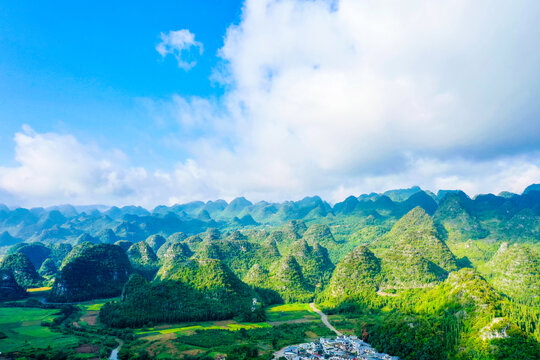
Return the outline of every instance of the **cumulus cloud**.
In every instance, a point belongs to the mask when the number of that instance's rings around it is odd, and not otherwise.
[[[229,200],[239,188],[235,187],[229,191],[225,190],[232,178],[217,170],[208,171],[197,164],[196,160],[190,159],[176,163],[171,171],[149,171],[142,167],[132,165],[128,156],[118,150],[105,150],[94,144],[83,143],[71,134],[45,133],[37,133],[31,127],[24,125],[22,131],[15,134],[15,159],[18,165],[11,167],[0,167],[0,203],[6,203],[13,206],[44,206],[64,203],[120,205],[136,204],[151,208],[159,204],[171,204],[199,199],[212,199],[226,193]]]
[[[235,156],[210,141],[206,144],[199,142],[201,159],[197,160],[191,159],[177,163],[172,171],[150,171],[132,165],[129,158],[119,150],[105,151],[95,145],[82,143],[72,135],[52,133],[37,133],[29,127],[24,127],[23,131],[15,135],[17,167],[0,167],[0,201],[11,205],[34,206],[52,205],[61,203],[122,205],[135,204],[150,208],[159,204],[173,204],[199,199],[204,200],[222,198],[229,200],[239,195],[244,195],[254,200],[276,200],[297,199],[305,195],[318,194],[333,202],[341,201],[350,194],[359,194],[366,191],[379,191],[418,184],[427,189],[460,188],[471,194],[508,190],[520,193],[529,184],[540,178],[540,152],[530,156],[518,155],[483,161],[473,161],[464,159],[445,161],[433,158],[409,158],[401,171],[373,176],[355,176],[343,177],[339,174],[330,172],[318,177],[299,176],[285,161],[274,161],[258,166],[255,161],[247,165],[245,158],[239,164]]]
[[[49,201],[72,198],[80,200],[86,195],[88,201],[94,196],[116,194],[122,196],[130,192],[130,189],[123,186],[121,179],[123,175],[119,173],[123,167],[124,155],[115,151],[106,154],[94,146],[80,144],[74,136],[52,133],[38,134],[28,126],[24,126],[23,131],[15,135],[17,167],[0,167],[0,188],[12,194],[16,194],[23,202],[33,199],[38,203],[42,200]]]
[[[179,125],[177,138],[189,155],[187,159],[180,159],[172,171],[151,172],[131,165],[124,155],[83,145],[70,135],[23,133],[16,135],[18,168],[0,168],[0,188],[28,199],[52,199],[149,204],[246,196],[254,200],[282,200],[317,194],[336,202],[349,195],[419,184],[426,189],[461,188],[471,194],[508,190],[520,193],[527,184],[540,181],[540,58],[539,4],[534,0],[502,1],[412,1],[246,0],[240,23],[229,27],[219,54],[221,62],[212,78],[222,82],[226,91],[220,99],[175,96],[166,104],[156,101]],[[172,53],[186,70],[195,64],[183,55],[201,46],[187,29],[163,34],[156,49],[163,57]]]
[[[161,32],[160,37],[161,41],[156,46],[156,50],[163,58],[169,55],[173,55],[176,59],[179,67],[187,71],[196,65],[196,61],[194,59],[195,55],[194,51],[198,50],[199,55],[203,53],[203,44],[195,40],[195,35],[186,29],[174,31],[172,30],[166,33]]]
[[[540,28],[535,20],[540,8],[534,1],[446,2],[417,1],[363,2],[343,0],[336,4],[332,1],[266,0],[247,0],[241,22],[229,28],[220,54],[225,64],[215,77],[226,83],[228,91],[220,105],[222,114],[227,113],[227,134],[233,146],[205,137],[193,142],[192,153],[200,167],[232,180],[226,187],[282,198],[307,193],[329,193],[339,187],[368,192],[384,184],[395,186],[418,183],[430,186],[465,187],[471,191],[491,191],[517,188],[514,177],[502,176],[500,162],[509,168],[538,168],[534,155],[540,150],[540,69],[537,65],[540,55]],[[529,171],[525,177],[529,182],[539,180],[537,171]],[[216,120],[217,126],[224,127],[222,115]],[[433,170],[426,172],[427,163]]]

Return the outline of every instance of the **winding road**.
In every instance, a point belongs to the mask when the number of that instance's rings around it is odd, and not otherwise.
[[[118,347],[112,350],[111,354],[109,358],[109,360],[118,360],[118,354],[121,348],[124,343],[121,339],[117,339],[118,345]]]
[[[316,308],[314,303],[310,303],[310,305],[311,309],[319,315],[320,315],[321,319],[325,326],[335,333],[336,333],[337,336],[342,336],[342,333],[338,331],[335,327],[331,325],[326,314],[323,313],[323,312]]]
[[[321,320],[326,327],[332,331],[338,336],[342,336],[342,333],[338,331],[335,327],[331,325],[328,319],[327,315],[318,309],[316,307],[314,303],[310,303],[310,305],[311,309],[321,317]],[[284,350],[292,345],[289,345],[277,351],[273,354],[273,358],[275,359],[279,359],[279,358],[284,356]]]

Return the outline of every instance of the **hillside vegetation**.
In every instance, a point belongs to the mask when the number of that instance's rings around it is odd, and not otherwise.
[[[27,298],[27,289],[51,286],[47,302],[68,303],[105,298],[93,318],[104,332],[128,334],[139,328],[186,322],[217,321],[264,322],[270,306],[313,302],[336,319],[336,327],[359,335],[381,351],[407,359],[538,359],[540,334],[540,191],[534,185],[522,194],[481,195],[471,198],[461,191],[440,191],[436,194],[416,187],[349,197],[333,206],[316,196],[282,203],[251,202],[244,198],[159,206],[152,210],[130,206],[79,212],[75,207],[20,209],[0,208],[0,301],[10,301]],[[134,342],[126,348],[137,348],[137,355],[145,352]],[[259,353],[269,354],[269,348],[258,348]]]

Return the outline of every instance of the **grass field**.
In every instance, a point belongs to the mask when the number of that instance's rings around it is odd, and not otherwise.
[[[0,340],[0,352],[5,353],[31,347],[38,348],[45,348],[50,345],[53,348],[67,348],[75,345],[79,342],[75,336],[65,335],[51,331],[50,328],[41,326],[41,321],[52,321],[59,310],[51,309],[23,308],[0,308],[0,331],[8,337]]]
[[[345,334],[353,335],[357,335],[359,328],[364,324],[373,324],[380,323],[384,322],[385,317],[384,313],[376,312],[373,314],[356,314],[352,316],[348,315],[337,314],[333,315],[328,315],[328,319],[334,327],[340,331]]]
[[[118,298],[114,298],[112,299],[95,300],[93,301],[80,303],[80,304],[83,308],[83,310],[90,311],[97,311],[101,310],[102,306],[106,303],[113,300],[115,300]]]
[[[154,328],[135,329],[135,334],[141,336],[151,336],[161,334],[161,335],[172,334],[183,334],[192,332],[198,330],[214,330],[218,329],[227,330],[253,329],[258,328],[270,327],[270,325],[266,323],[240,323],[230,320],[232,321],[219,321],[211,322],[191,323],[176,325],[167,325]]]
[[[27,292],[31,293],[46,292],[52,289],[52,287],[42,287],[38,288],[31,288],[27,289]]]
[[[197,330],[218,330],[216,329],[227,330],[254,329],[258,328],[271,327],[271,323],[280,322],[291,322],[319,320],[319,316],[313,312],[308,304],[289,304],[274,306],[267,309],[267,322],[255,323],[239,323],[233,320],[223,321],[178,324],[164,325],[152,328],[143,328],[135,330],[135,334],[142,337],[172,334],[184,334],[193,332]],[[102,308],[99,303],[94,305],[85,305],[87,310],[92,310]]]
[[[280,322],[301,321],[320,320],[319,316],[315,314],[307,303],[300,303],[296,304],[289,304],[273,306],[268,308],[266,312],[268,322]]]
[[[206,354],[213,356],[220,354],[230,354],[243,355],[237,352],[246,351],[245,347],[255,349],[262,358],[269,358],[273,352],[287,345],[314,340],[322,336],[329,336],[333,334],[319,321],[312,321],[297,323],[297,318],[287,323],[238,323],[231,320],[225,321],[171,325],[163,325],[148,329],[141,329],[137,331],[138,337],[136,341],[126,344],[123,348],[125,357],[129,352],[131,357],[147,352],[150,356],[159,359],[181,358],[184,356]],[[283,308],[279,310],[291,310],[288,312],[300,312],[307,311],[305,307],[294,306],[287,308]],[[245,332],[233,331],[232,330],[245,329]]]
[[[194,355],[198,353],[208,351],[208,348],[200,345],[177,343],[174,339],[185,339],[195,337],[214,336],[212,335],[202,335],[200,331],[208,332],[208,334],[212,334],[212,330],[237,330],[244,329],[249,331],[253,331],[258,329],[271,328],[280,324],[289,323],[308,322],[317,328],[322,326],[324,331],[323,325],[318,323],[320,320],[319,316],[313,312],[308,304],[287,304],[270,307],[267,310],[267,322],[257,323],[240,323],[232,320],[194,323],[159,325],[153,328],[147,328],[137,329],[135,333],[143,343],[142,348],[146,347],[150,352],[155,354],[174,355],[179,357],[182,355]],[[261,351],[271,352],[272,348],[271,344],[259,341],[258,345]],[[309,337],[311,333],[307,331],[305,336]],[[209,337],[208,343],[212,342]]]
[[[119,298],[113,298],[109,299],[103,299],[95,300],[79,303],[79,307],[83,310],[80,318],[77,324],[86,326],[87,325],[94,326],[98,324],[98,316],[99,312],[105,303],[113,300],[117,300]]]

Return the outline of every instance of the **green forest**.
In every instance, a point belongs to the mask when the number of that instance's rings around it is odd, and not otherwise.
[[[540,185],[530,185],[523,194],[478,195],[472,199],[461,191],[440,191],[436,194],[417,187],[350,197],[332,206],[317,196],[283,203],[251,202],[243,198],[157,207],[151,211],[135,206],[79,213],[75,207],[16,209],[0,208],[0,353],[8,359],[28,358],[51,359],[107,358],[120,343],[119,359],[186,358],[270,359],[276,350],[323,336],[334,336],[306,304],[314,303],[341,332],[358,336],[381,352],[407,360],[470,359],[540,359]]]

